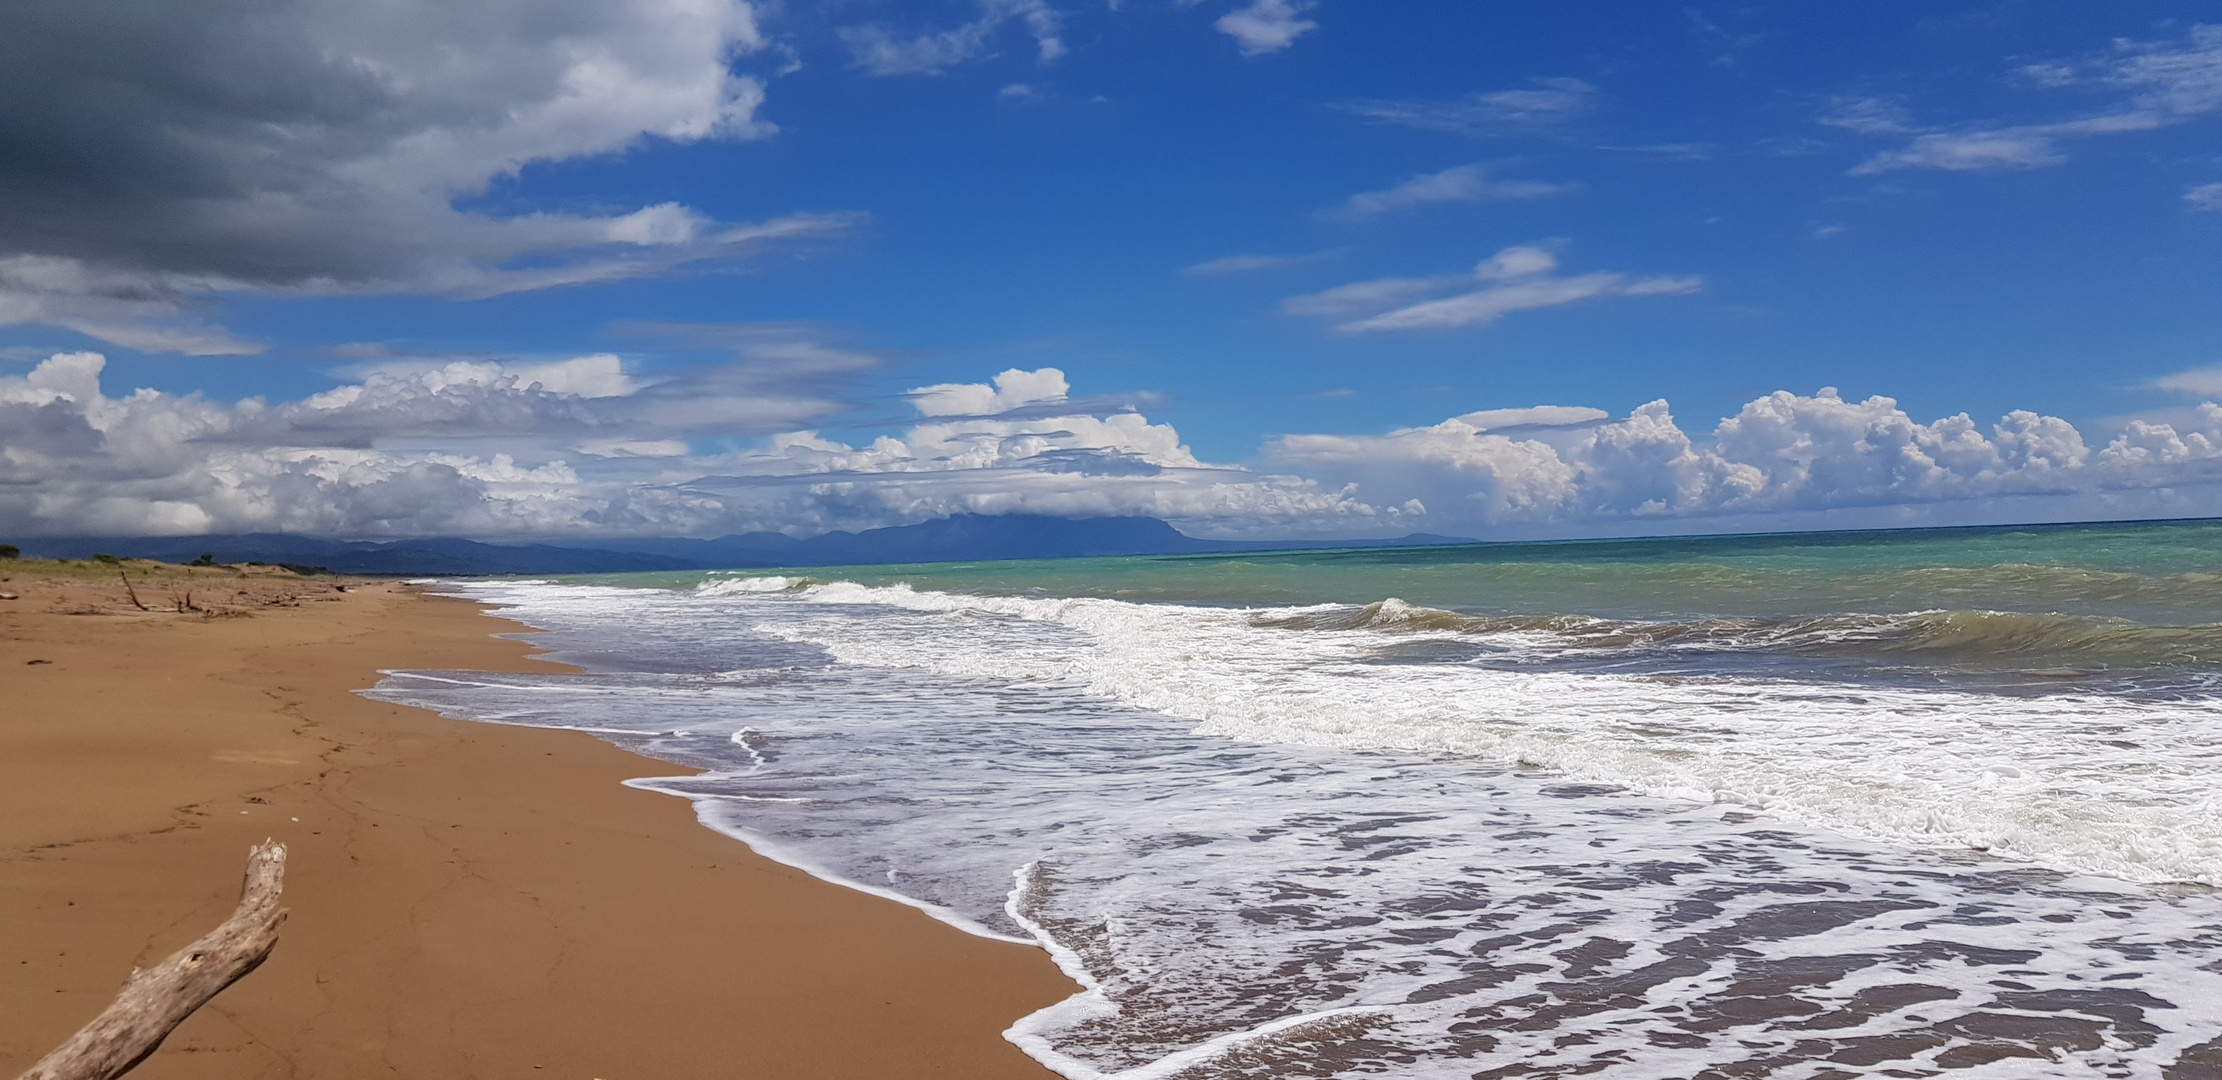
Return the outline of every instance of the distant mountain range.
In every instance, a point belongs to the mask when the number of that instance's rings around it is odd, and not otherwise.
[[[255,562],[325,568],[339,573],[420,576],[593,573],[846,565],[1462,544],[1475,540],[1419,533],[1392,539],[1312,541],[1220,541],[1189,537],[1159,519],[1140,517],[1072,519],[1030,515],[961,515],[918,524],[854,532],[835,532],[799,539],[765,531],[710,539],[655,538],[605,541],[593,546],[561,544],[494,544],[459,538],[428,538],[381,542],[340,540],[283,534],[251,534],[126,538],[108,536],[17,540],[26,555],[83,558],[99,553],[185,563],[207,554],[220,563]]]

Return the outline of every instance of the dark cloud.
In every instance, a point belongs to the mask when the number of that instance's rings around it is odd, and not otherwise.
[[[335,292],[422,290],[478,295],[643,274],[845,224],[846,216],[799,216],[739,228],[671,203],[607,213],[494,216],[457,210],[454,203],[528,164],[621,151],[646,139],[750,138],[773,130],[756,116],[764,83],[736,67],[768,47],[745,0],[485,0],[362,4],[331,0],[183,0],[159,4],[93,0],[74,4],[0,4],[0,320],[53,322],[135,347],[223,353],[247,347],[193,317],[193,298],[221,291]]]

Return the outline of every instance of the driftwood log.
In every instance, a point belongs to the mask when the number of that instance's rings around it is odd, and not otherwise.
[[[150,610],[137,598],[135,590],[129,581],[127,574],[119,569],[119,575],[127,591],[127,595],[136,608],[142,611]]]
[[[229,920],[150,970],[135,969],[110,1007],[61,1046],[31,1067],[18,1080],[114,1080],[150,1055],[176,1026],[219,992],[260,965],[272,951],[287,911],[279,906],[286,855],[285,845],[268,840],[250,851],[240,903]]]

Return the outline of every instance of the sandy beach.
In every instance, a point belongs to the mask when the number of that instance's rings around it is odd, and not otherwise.
[[[907,907],[819,882],[698,825],[685,801],[620,786],[625,778],[683,772],[576,733],[470,724],[358,697],[383,668],[547,669],[478,607],[392,583],[207,572],[199,579],[140,577],[137,608],[108,577],[50,578],[1,565],[0,696],[0,1077],[17,1073],[105,1007],[133,965],[149,965],[216,924],[232,909],[248,845],[275,836],[292,848],[285,894],[291,915],[272,959],[186,1022],[136,1077],[655,1077],[1046,1077],[1050,1074],[999,1037],[1012,1021],[1075,991],[1043,952],[968,936]],[[178,611],[177,594],[189,584],[195,610]]]

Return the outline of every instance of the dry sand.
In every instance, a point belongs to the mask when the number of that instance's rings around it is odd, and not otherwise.
[[[143,614],[128,602],[111,569],[82,569],[75,578],[31,573],[28,563],[1,563],[0,685],[0,1077],[14,1075],[105,1007],[133,965],[148,966],[223,920],[234,903],[248,845],[271,835],[289,844],[288,921],[272,959],[186,1022],[134,1078],[526,1077],[619,1080],[726,1078],[1050,1077],[998,1035],[1015,1019],[1076,990],[1040,951],[970,937],[903,906],[819,882],[699,826],[685,801],[619,786],[625,778],[682,771],[575,733],[469,724],[358,697],[383,668],[546,669],[475,606],[382,582],[350,586],[273,571],[244,579],[216,569],[191,579],[133,570]],[[237,618],[176,611],[187,585],[197,608],[220,604]]]

